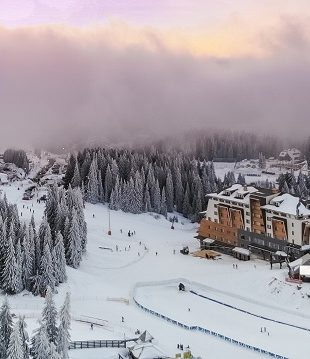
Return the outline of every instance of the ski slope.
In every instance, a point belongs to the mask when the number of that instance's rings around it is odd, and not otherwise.
[[[232,336],[241,341],[296,359],[308,358],[310,346],[310,333],[258,319],[188,293],[179,293],[177,289],[177,278],[185,278],[196,291],[226,303],[255,313],[302,326],[310,327],[310,300],[307,295],[310,291],[310,284],[303,284],[302,290],[297,290],[296,286],[285,282],[286,268],[270,270],[269,263],[258,260],[247,262],[238,262],[238,269],[233,269],[234,258],[223,255],[221,260],[212,261],[183,255],[178,252],[183,246],[188,245],[191,252],[198,248],[198,243],[194,236],[198,227],[180,216],[174,230],[170,229],[171,223],[162,217],[156,219],[154,215],[148,214],[135,215],[110,211],[112,235],[108,236],[108,208],[102,204],[92,205],[87,203],[85,213],[88,226],[88,241],[87,254],[78,270],[67,268],[68,282],[58,288],[58,293],[55,297],[56,304],[60,306],[67,291],[71,291],[73,319],[91,317],[105,323],[103,327],[95,326],[92,331],[89,324],[73,320],[72,329],[72,340],[133,338],[136,330],[148,330],[155,338],[156,342],[164,352],[173,357],[178,353],[177,344],[189,345],[194,355],[204,358],[231,358],[252,359],[262,357],[261,355],[197,332],[190,332],[152,316],[138,308],[132,299],[134,289],[139,282],[152,283],[157,285],[140,288],[137,293],[145,306],[159,310],[164,314],[190,324],[200,323],[215,331]],[[23,220],[29,220],[33,212],[38,226],[44,213],[44,203],[38,204],[36,197],[29,201],[22,201],[23,190],[31,184],[26,180],[0,187],[1,191],[6,194],[10,202],[16,203]],[[22,293],[9,299],[15,314],[26,314],[30,332],[36,325],[44,299],[35,297],[28,293]],[[89,350],[84,351],[70,351],[70,358],[118,358],[114,349]],[[260,327],[266,327],[270,334],[260,333]],[[128,230],[137,232],[133,237],[127,237]],[[107,298],[120,298],[124,301],[112,301]],[[173,281],[169,284],[163,284],[168,280]],[[38,195],[45,192],[43,187]]]

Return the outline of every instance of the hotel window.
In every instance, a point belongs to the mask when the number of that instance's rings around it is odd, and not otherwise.
[[[267,228],[270,229],[271,229],[271,225],[267,225]]]
[[[214,211],[214,215],[217,215],[219,213],[216,211]]]
[[[294,223],[292,223],[292,227],[294,227]]]
[[[249,216],[250,214],[251,213],[247,211],[246,214],[247,215]]]
[[[249,224],[250,222],[251,221],[247,219],[246,222],[247,223]]]
[[[211,217],[208,217],[208,220],[211,221]]]
[[[292,231],[292,235],[294,235],[294,231]]]

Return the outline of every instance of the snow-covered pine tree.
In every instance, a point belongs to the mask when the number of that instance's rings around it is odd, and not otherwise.
[[[55,288],[55,283],[54,270],[53,261],[51,253],[49,244],[47,242],[44,246],[43,250],[43,254],[41,258],[40,272],[41,276],[40,287],[40,292],[42,296],[45,296],[47,288],[50,288],[53,292]]]
[[[56,343],[57,335],[58,330],[56,324],[57,316],[57,312],[53,298],[52,288],[48,287],[47,287],[45,299],[45,303],[42,312],[42,321],[45,325],[47,336],[49,342]]]
[[[66,272],[66,264],[65,251],[63,242],[63,238],[60,232],[58,232],[56,236],[56,239],[55,246],[53,249],[54,272],[56,283],[61,283],[65,282],[67,277]]]
[[[50,343],[49,354],[49,359],[62,359],[61,355],[57,352],[56,347],[54,343]]]
[[[68,351],[70,340],[71,340],[70,333],[71,318],[70,311],[70,296],[67,292],[66,297],[64,303],[60,310],[59,317],[59,321],[60,323],[58,328],[57,345],[57,351],[61,354],[61,358],[64,359],[68,359]]]
[[[6,358],[9,359],[24,359],[23,351],[22,340],[20,336],[19,326],[17,322],[15,325],[11,334],[7,350]]]
[[[36,330],[35,334],[32,339],[32,346],[31,351],[33,359],[45,359],[49,358],[50,350],[50,345],[47,334],[45,323],[40,323],[40,327]]]
[[[75,209],[73,209],[72,212],[70,223],[70,227],[68,237],[68,241],[66,255],[67,264],[72,267],[77,269],[80,264],[82,253],[81,241],[79,225],[78,226],[77,214]]]
[[[30,278],[33,276],[34,272],[34,242],[30,243],[29,233],[29,229],[25,234],[23,242],[22,261],[22,279],[23,287],[29,290],[31,289],[30,282]]]
[[[174,206],[174,189],[171,172],[169,168],[166,180],[166,195],[167,211],[169,212],[173,212]]]
[[[143,199],[144,207],[144,211],[147,212],[152,212],[151,200],[149,188],[147,182],[145,187],[144,194],[144,201]]]
[[[99,201],[100,203],[104,203],[105,201],[105,199],[103,185],[101,172],[99,169],[98,174],[98,189]]]
[[[12,237],[8,237],[8,243],[6,247],[4,262],[4,266],[2,274],[2,288],[6,293],[11,294],[16,294],[18,291],[18,280],[17,275],[18,277],[18,271],[16,258],[15,253]]]
[[[156,180],[155,185],[153,197],[153,204],[152,204],[154,212],[159,213],[160,213],[161,207],[161,196],[160,191],[159,182],[160,181]]]
[[[105,201],[108,202],[110,201],[110,198],[113,186],[113,179],[111,169],[109,163],[106,170],[105,178],[105,182],[104,180],[105,185],[104,187]]]
[[[72,153],[69,158],[69,159],[65,176],[64,175],[64,180],[65,188],[67,188],[69,184],[70,184],[74,174],[76,158]]]
[[[190,192],[188,183],[187,182],[186,189],[183,202],[183,215],[187,218],[191,212],[190,197],[189,191]]]
[[[54,238],[55,234],[58,230],[57,226],[58,222],[58,211],[59,197],[58,188],[56,184],[53,185],[48,188],[48,192],[45,210],[46,219],[48,223],[50,228],[49,228],[53,238]],[[41,232],[40,234],[40,238],[44,237]]]
[[[166,202],[165,187],[163,187],[161,197],[161,205],[160,214],[161,214],[166,217],[167,217],[167,206]]]
[[[19,239],[16,245],[16,293],[20,293],[24,288],[23,283],[23,256]]]
[[[0,310],[0,358],[6,358],[8,345],[9,345],[10,337],[12,332],[13,324],[12,316],[11,314],[7,297],[5,297],[3,304]]]
[[[70,183],[72,188],[79,187],[81,184],[81,179],[79,165],[77,159],[76,161],[74,171],[74,173]]]
[[[87,199],[90,203],[94,204],[98,203],[99,199],[98,186],[98,178],[97,174],[98,172],[97,159],[98,158],[94,157],[91,164],[88,177],[87,192]]]
[[[179,168],[177,168],[175,169],[176,177],[176,181],[174,189],[175,189],[175,195],[177,211],[181,213],[182,213],[183,207],[183,198],[184,196],[183,191],[184,191],[182,181],[181,173]]]
[[[21,341],[22,343],[23,359],[28,359],[29,357],[29,346],[28,344],[29,340],[29,336],[26,329],[27,327],[24,316],[20,316],[17,323],[19,330]]]

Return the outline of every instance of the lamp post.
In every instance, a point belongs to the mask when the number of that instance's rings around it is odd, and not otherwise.
[[[108,206],[108,211],[109,225],[108,235],[109,235],[113,234],[111,232],[111,228],[110,213],[110,209]]]

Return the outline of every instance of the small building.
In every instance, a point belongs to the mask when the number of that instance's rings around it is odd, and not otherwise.
[[[240,260],[244,260],[245,261],[250,260],[250,251],[248,249],[239,247],[235,247],[232,251],[234,257]]]
[[[310,254],[308,253],[293,262],[289,263],[289,278],[297,279],[301,279],[303,281],[310,281]]]
[[[130,348],[129,349],[129,357],[132,359],[169,359],[169,356],[168,356],[161,351],[157,346],[150,342],[145,343],[137,344],[136,345]]]

